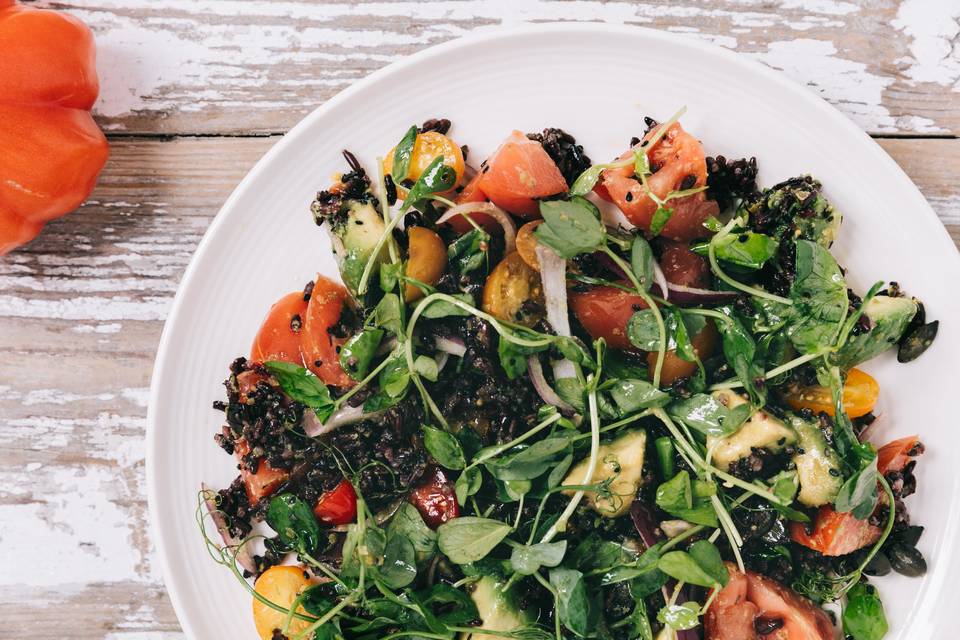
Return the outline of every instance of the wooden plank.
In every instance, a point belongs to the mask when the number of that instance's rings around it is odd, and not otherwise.
[[[773,0],[766,2],[679,0],[670,3],[586,0],[574,3],[441,1],[355,2],[182,0],[42,0],[81,17],[96,31],[103,96],[97,108],[101,125],[111,130],[138,132],[238,133],[286,130],[316,106],[369,72],[421,49],[481,29],[528,22],[583,20],[654,27],[735,49],[783,72],[829,100],[866,130],[876,133],[960,133],[960,52],[956,40],[960,4],[925,0],[879,0],[867,3],[832,0]]]
[[[30,562],[8,563],[0,574],[0,618],[23,639],[62,637],[62,620],[70,620],[71,639],[168,640],[181,637],[153,557],[144,498],[144,432],[149,378],[161,324],[184,269],[200,237],[223,201],[253,163],[276,141],[272,138],[177,138],[170,140],[114,138],[113,155],[93,197],[80,211],[54,223],[35,243],[0,262],[0,539],[10,557],[31,557]],[[922,188],[960,245],[960,140],[881,140],[883,145]]]

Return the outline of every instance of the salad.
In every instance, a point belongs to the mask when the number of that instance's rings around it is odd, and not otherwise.
[[[916,546],[923,528],[911,523],[904,500],[916,490],[914,468],[924,447],[917,435],[874,443],[879,385],[867,371],[872,358],[894,349],[900,362],[913,361],[932,343],[939,325],[895,282],[878,281],[866,291],[853,291],[829,248],[841,230],[842,213],[831,205],[820,182],[806,174],[761,189],[756,159],[706,157],[701,143],[680,125],[681,112],[661,123],[649,118],[618,159],[595,165],[572,135],[554,127],[533,135],[514,131],[475,171],[444,119],[432,119],[384,144],[385,155],[368,165],[346,150],[344,171],[309,206],[315,221],[329,234],[343,284],[322,275],[272,305],[247,355],[231,363],[217,444],[236,460],[239,476],[226,488],[201,487],[196,515],[209,552],[252,593],[253,621],[262,640],[560,638],[716,640],[829,640],[840,626],[848,639],[879,640],[889,629],[874,575],[923,575],[927,564]]]

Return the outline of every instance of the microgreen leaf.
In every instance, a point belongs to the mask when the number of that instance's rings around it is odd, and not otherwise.
[[[842,615],[842,624],[844,633],[849,634],[855,640],[881,640],[886,634],[888,630],[888,625],[882,603],[873,587],[865,583],[858,583],[847,592],[847,602]]]
[[[716,485],[698,480],[691,481],[689,474],[686,470],[682,470],[671,479],[659,486],[656,491],[655,502],[665,512],[693,523],[716,527],[718,523],[717,516],[709,497],[716,494]]]
[[[659,235],[671,218],[674,212],[673,208],[667,207],[660,205],[655,211],[650,223],[650,233],[655,236]]]
[[[877,460],[875,455],[871,460],[849,478],[845,482],[841,487],[835,502],[835,507],[838,512],[849,512],[856,518],[860,520],[867,520],[876,506],[878,498],[878,491],[877,487],[878,479]]]
[[[575,634],[582,637],[589,635],[592,626],[591,622],[595,617],[595,613],[588,597],[586,583],[581,572],[571,569],[558,568],[550,570],[549,579],[557,594],[557,612],[562,623]]]
[[[745,420],[749,419],[751,411],[749,405],[742,404],[730,409],[711,395],[703,394],[695,394],[690,397],[671,404],[668,409],[670,416],[683,422],[688,426],[708,436],[723,437],[736,432]]]
[[[279,541],[288,549],[303,553],[311,554],[318,548],[320,539],[320,528],[312,508],[304,501],[290,493],[283,493],[272,498],[268,505],[266,517],[267,522],[273,530],[277,532]]]
[[[456,173],[453,168],[443,163],[444,157],[440,155],[433,159],[420,176],[409,192],[400,209],[401,214],[412,206],[434,194],[444,192],[452,189],[456,181]]]
[[[510,533],[511,529],[510,525],[494,519],[465,516],[453,519],[441,525],[437,530],[438,547],[451,561],[457,564],[466,564],[480,560],[485,557]]]
[[[395,534],[388,537],[385,546],[383,563],[378,569],[379,578],[389,587],[393,589],[400,589],[412,583],[417,574],[415,549],[411,541],[405,536],[401,534]]]
[[[646,291],[650,290],[653,283],[655,270],[655,259],[651,246],[643,236],[637,235],[634,240],[631,249],[631,267],[638,279],[640,283]]]
[[[513,548],[510,561],[514,570],[521,575],[531,575],[536,572],[542,567],[556,567],[562,562],[567,548],[567,541],[543,543],[528,545],[520,545]]]
[[[375,356],[380,343],[384,335],[384,329],[367,328],[352,336],[342,347],[339,354],[339,362],[346,373],[355,380],[361,380],[367,375],[372,361]]]

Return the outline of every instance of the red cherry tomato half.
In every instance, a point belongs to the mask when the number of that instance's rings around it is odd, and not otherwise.
[[[428,473],[424,480],[411,492],[408,499],[418,510],[428,526],[434,529],[459,515],[459,506],[455,493],[453,484],[442,470],[437,468],[432,473]]]
[[[879,473],[884,474],[893,471],[901,471],[910,459],[922,452],[922,446],[917,435],[913,435],[893,441],[881,447],[878,451],[877,465]]]
[[[613,287],[598,286],[583,292],[570,292],[570,304],[578,320],[592,338],[604,338],[610,347],[616,349],[634,349],[627,336],[627,325],[632,315],[637,311],[648,307],[641,296]]]
[[[261,459],[256,462],[256,471],[251,471],[245,468],[241,470],[241,477],[244,484],[246,495],[251,506],[255,506],[259,501],[275,492],[288,477],[288,472],[272,468],[267,461]],[[249,445],[244,438],[236,442],[234,452],[239,460],[250,453]]]
[[[314,508],[314,513],[321,522],[333,525],[340,525],[355,522],[357,514],[357,496],[350,482],[344,479],[333,490],[322,493]]]
[[[305,366],[326,384],[341,387],[351,387],[355,383],[340,366],[337,348],[343,341],[331,336],[328,330],[338,323],[345,303],[349,295],[344,287],[321,275],[317,279],[307,308],[300,345]]]
[[[567,184],[556,164],[539,143],[529,139],[521,132],[515,130],[488,160],[485,169],[480,172],[479,187],[487,197],[499,207],[524,219],[540,218],[537,199],[567,191]]]
[[[799,544],[815,550],[826,556],[837,556],[847,554],[874,543],[881,536],[881,530],[867,521],[857,519],[849,512],[837,512],[829,505],[824,505],[819,509],[813,525],[813,529],[810,533],[802,522],[790,522],[790,534],[792,539]]]
[[[303,292],[293,292],[284,296],[272,306],[258,332],[251,349],[251,360],[256,362],[281,361],[302,365],[303,361],[300,350],[302,328],[308,305],[304,298]]]

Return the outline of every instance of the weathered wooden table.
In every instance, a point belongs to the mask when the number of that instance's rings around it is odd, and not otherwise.
[[[83,18],[97,34],[102,91],[97,118],[111,138],[112,154],[93,197],[76,213],[51,225],[36,242],[0,261],[0,573],[0,638],[94,638],[155,640],[182,637],[153,558],[146,511],[144,471],[145,410],[152,363],[162,324],[182,273],[200,237],[226,197],[251,166],[289,127],[336,92],[377,68],[417,50],[475,30],[526,21],[596,20],[656,27],[733,48],[780,70],[829,100],[878,140],[922,189],[958,244],[960,231],[960,0],[744,0],[558,3],[521,0],[486,2],[310,2],[303,0],[78,0],[45,3]]]

